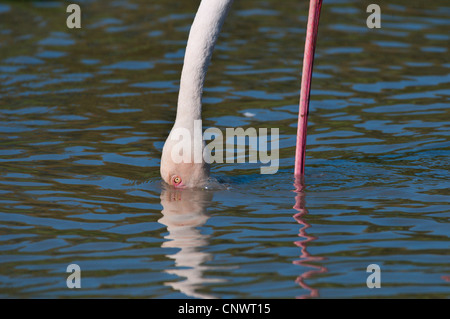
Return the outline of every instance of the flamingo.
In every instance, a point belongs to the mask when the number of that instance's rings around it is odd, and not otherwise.
[[[161,158],[160,171],[162,179],[168,184],[176,188],[193,187],[202,187],[208,179],[210,171],[209,164],[203,158],[204,141],[195,141],[194,132],[195,121],[201,120],[202,105],[201,100],[205,78],[212,54],[222,26],[233,0],[202,0],[200,4],[189,33],[181,76],[176,118],[172,129],[164,145]],[[308,19],[302,77],[299,112],[294,174],[296,178],[304,175],[304,164],[306,144],[306,132],[312,71],[319,19],[322,0],[310,0],[310,7]],[[189,132],[190,140],[182,141],[184,143],[190,143],[191,155],[190,160],[179,162],[174,160],[172,155],[179,142],[176,136],[180,129]],[[201,161],[193,161],[196,154],[201,156]]]

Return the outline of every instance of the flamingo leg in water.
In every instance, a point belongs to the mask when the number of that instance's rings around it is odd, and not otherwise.
[[[307,31],[305,45],[301,86],[297,137],[295,161],[295,169],[294,174],[296,177],[303,176],[305,171],[305,154],[306,146],[307,124],[309,108],[310,92],[315,48],[318,30],[319,20],[322,0],[310,0],[310,4],[307,27]]]

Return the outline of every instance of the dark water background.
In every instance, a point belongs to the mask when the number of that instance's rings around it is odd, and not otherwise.
[[[227,181],[228,189],[175,192],[164,187],[159,176],[159,159],[163,144],[174,120],[180,73],[188,31],[199,1],[92,0],[78,2],[82,9],[82,30],[67,29],[66,1],[0,1],[0,8],[0,297],[89,297],[206,298],[389,297],[446,298],[450,297],[449,214],[449,42],[450,7],[448,1],[379,1],[382,11],[382,29],[366,28],[367,5],[374,1],[324,0],[312,84],[305,188],[295,193],[293,170],[301,63],[303,51],[308,1],[235,1],[216,48],[206,82],[203,117],[204,127],[280,128],[280,169],[276,175],[259,175],[259,164],[214,164],[212,175]],[[66,287],[66,266],[76,262],[82,270],[82,289],[71,290]],[[381,267],[381,289],[366,288],[367,266],[374,263]]]

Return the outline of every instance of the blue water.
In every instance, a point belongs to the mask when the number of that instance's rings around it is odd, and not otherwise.
[[[429,2],[398,0],[395,5],[382,3],[382,29],[367,29],[367,3],[347,0],[323,2],[311,95],[305,181],[294,185],[293,170],[301,67],[308,1],[235,1],[226,21],[206,79],[203,114],[204,127],[280,128],[280,168],[275,175],[260,175],[260,164],[230,163],[212,164],[212,176],[222,182],[209,189],[176,191],[165,186],[158,173],[162,146],[175,118],[178,87],[187,35],[199,1],[161,1],[78,1],[82,9],[82,29],[73,30],[66,28],[64,2],[24,1],[0,1],[0,298],[108,297],[181,298],[450,298],[449,216],[449,95],[449,40],[450,8],[446,0]],[[69,289],[66,284],[69,264],[81,266],[81,289]],[[367,288],[369,264],[378,264],[381,270],[381,288]]]

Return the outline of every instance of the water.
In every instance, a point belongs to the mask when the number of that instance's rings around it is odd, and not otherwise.
[[[79,2],[82,9],[82,30],[71,30],[66,27],[65,2],[0,1],[0,297],[72,297],[217,298],[330,298],[385,297],[446,298],[450,297],[449,216],[449,38],[450,8],[447,1],[398,1],[394,4],[382,3],[382,29],[366,28],[366,2],[345,0],[327,1],[323,4],[313,80],[308,137],[306,177],[302,188],[295,192],[293,169],[300,75],[308,1],[236,1],[225,24],[206,81],[203,117],[205,127],[280,128],[280,169],[276,175],[260,175],[258,164],[213,164],[212,174],[225,183],[211,190],[175,191],[164,187],[159,176],[159,159],[163,144],[174,119],[179,80],[187,34],[199,1],[92,0]],[[81,289],[67,289],[67,265],[77,263],[82,271]],[[381,289],[367,289],[368,264],[378,264],[381,269]]]

